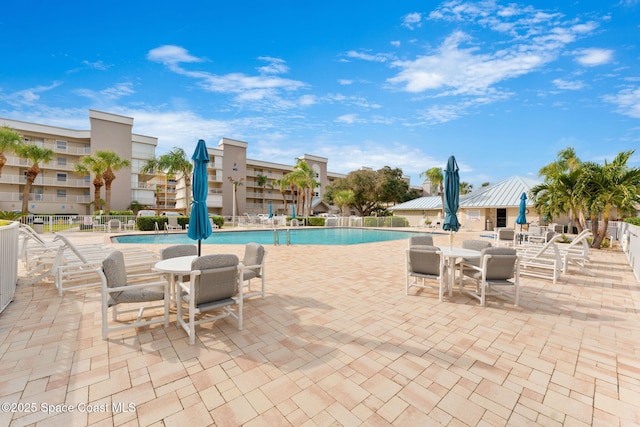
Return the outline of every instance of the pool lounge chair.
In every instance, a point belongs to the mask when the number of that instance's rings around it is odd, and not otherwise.
[[[568,244],[558,243],[558,249],[562,259],[563,273],[567,273],[569,269],[570,265],[574,265],[582,272],[590,276],[594,276],[596,274],[587,268],[587,264],[590,262],[590,258],[589,254],[590,250],[589,239],[593,237],[592,231],[585,229],[580,233]]]
[[[517,245],[517,249],[520,261],[520,274],[522,275],[547,279],[551,279],[553,284],[556,284],[562,273],[563,262],[558,249],[555,238],[552,238],[543,245],[537,244],[529,244]]]

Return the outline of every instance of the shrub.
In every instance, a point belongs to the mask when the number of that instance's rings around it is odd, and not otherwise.
[[[634,217],[630,218],[626,218],[624,221],[633,225],[640,226],[640,217]]]
[[[138,217],[136,221],[138,230],[143,231],[153,231],[155,228],[155,223],[158,223],[158,228],[163,231],[164,227],[164,224],[168,222],[167,217],[161,217],[155,216],[157,217]]]
[[[307,218],[307,224],[310,226],[324,226],[325,224],[325,218],[319,217],[311,217]]]
[[[407,219],[403,217],[398,217],[392,216],[390,217],[386,217],[384,221],[384,226],[387,227],[407,227],[410,225],[409,224]]]
[[[222,228],[224,224],[225,220],[223,216],[213,216],[209,218],[211,218],[214,224],[215,224],[220,228]]]

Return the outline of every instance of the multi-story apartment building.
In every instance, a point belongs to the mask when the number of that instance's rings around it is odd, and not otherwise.
[[[154,188],[147,183],[139,173],[140,169],[148,160],[153,158],[157,144],[157,138],[132,133],[133,119],[113,114],[89,110],[90,130],[76,130],[0,118],[0,125],[6,125],[18,132],[25,142],[52,149],[55,154],[52,162],[40,164],[41,171],[33,185],[29,203],[29,212],[34,213],[71,214],[90,214],[91,203],[94,199],[92,177],[75,174],[74,167],[83,156],[91,155],[99,150],[110,150],[116,152],[120,157],[131,161],[131,167],[117,171],[115,180],[112,185],[111,210],[126,210],[133,199],[143,204],[155,204]],[[26,181],[25,174],[30,162],[11,153],[5,153],[7,161],[0,179],[0,210],[14,211],[22,208],[22,191]]]
[[[6,125],[18,132],[25,142],[52,149],[56,153],[53,161],[40,165],[41,169],[30,195],[29,212],[44,214],[89,214],[92,210],[91,204],[94,199],[92,177],[79,175],[74,172],[74,166],[84,156],[90,155],[99,150],[110,150],[131,161],[131,167],[117,171],[111,194],[111,210],[126,210],[133,201],[160,211],[186,211],[186,188],[183,180],[172,176],[143,174],[141,170],[147,161],[154,158],[158,138],[133,133],[133,118],[98,111],[89,110],[90,130],[76,130],[0,118],[0,125]],[[207,202],[210,213],[228,216],[246,213],[268,213],[270,205],[273,213],[285,215],[283,196],[289,205],[294,197],[287,187],[284,196],[276,183],[293,170],[293,166],[246,158],[248,143],[223,137],[216,147],[208,147],[210,158],[208,166],[209,193]],[[21,208],[26,169],[30,166],[28,161],[6,152],[7,162],[0,178],[0,210],[15,211]],[[327,185],[345,175],[327,171],[327,158],[306,154],[300,156],[315,173],[318,185],[314,190],[316,212],[327,211],[327,206],[317,206]],[[266,177],[266,183],[259,185],[260,176]]]

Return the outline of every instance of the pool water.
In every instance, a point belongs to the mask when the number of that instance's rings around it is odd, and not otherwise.
[[[202,241],[203,244],[244,244],[253,242],[265,245],[276,244],[286,245],[288,239],[290,244],[297,245],[348,245],[395,240],[407,239],[417,233],[409,231],[402,231],[356,228],[324,228],[319,228],[264,230],[236,231],[226,231],[214,232],[209,238]],[[112,240],[117,243],[154,244],[191,244],[195,242],[184,233],[168,234],[129,235],[113,237]]]

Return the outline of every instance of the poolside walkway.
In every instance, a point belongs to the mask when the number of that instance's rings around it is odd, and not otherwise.
[[[308,426],[529,425],[640,426],[640,288],[623,254],[614,250],[593,251],[593,278],[573,271],[553,286],[550,281],[522,277],[521,307],[490,300],[485,308],[454,290],[453,298],[440,303],[434,292],[405,296],[404,255],[406,240],[350,246],[267,246],[267,297],[245,302],[245,328],[240,332],[230,318],[198,328],[196,346],[189,346],[185,333],[174,324],[112,334],[107,342],[101,339],[100,297],[96,289],[66,292],[61,299],[50,282],[18,287],[15,299],[0,316],[0,425],[231,426]],[[243,253],[243,245],[203,245],[203,253]],[[77,233],[69,237],[79,240],[107,235]],[[459,232],[455,244],[480,233]],[[436,236],[436,244],[446,244],[447,236]]]

